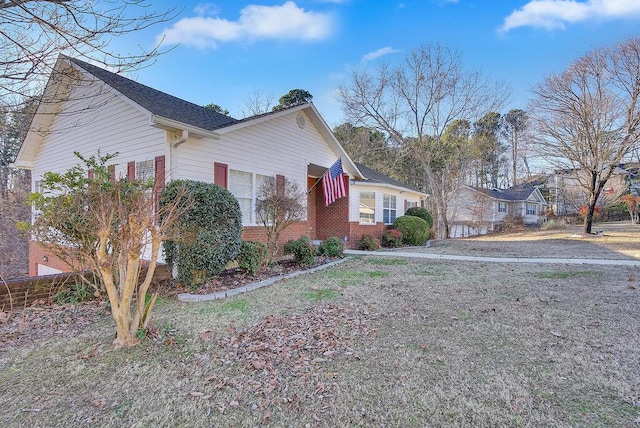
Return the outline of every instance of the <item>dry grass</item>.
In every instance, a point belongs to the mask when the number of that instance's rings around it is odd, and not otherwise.
[[[306,426],[418,426],[636,426],[640,417],[640,269],[628,267],[557,265],[499,264],[364,257],[312,275],[300,277],[224,301],[186,305],[167,299],[158,303],[155,340],[148,340],[133,350],[110,350],[113,329],[106,311],[78,337],[53,338],[0,350],[0,426],[50,427],[55,426]],[[566,229],[562,236],[547,242],[539,236],[525,248],[550,257],[563,242],[581,257],[604,250],[619,254],[620,248],[637,246],[626,235],[617,240],[569,239]],[[278,328],[260,330],[260,344],[280,344],[268,368],[264,360],[251,364],[260,351],[242,360],[236,346],[241,337],[250,337],[264,323]],[[453,252],[455,245],[493,248],[502,245],[512,251],[515,239],[487,238],[443,243]],[[331,354],[312,347],[320,345],[336,348]],[[321,324],[330,330],[311,332]]]

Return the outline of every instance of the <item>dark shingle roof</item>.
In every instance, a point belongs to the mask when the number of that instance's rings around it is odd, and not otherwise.
[[[70,61],[102,81],[150,112],[155,115],[180,122],[195,127],[211,131],[236,123],[238,120],[157,90],[101,68],[74,58],[65,57]]]
[[[535,191],[536,187],[521,188],[499,189],[490,189],[475,187],[470,187],[473,189],[484,194],[496,199],[508,201],[523,201],[527,200],[530,195]]]
[[[421,191],[388,176],[370,168],[358,162],[354,162],[357,167],[363,175],[367,180],[367,182],[371,182],[375,183],[386,184],[401,187],[415,191],[421,193],[425,193]]]

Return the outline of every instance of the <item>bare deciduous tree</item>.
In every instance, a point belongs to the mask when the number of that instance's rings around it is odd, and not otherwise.
[[[275,98],[275,95],[263,91],[259,89],[256,89],[245,99],[243,107],[241,107],[241,112],[244,117],[248,117],[270,112],[273,106]]]
[[[99,62],[108,67],[120,71],[136,69],[158,53],[157,46],[148,50],[139,47],[139,51],[121,55],[109,49],[109,43],[115,37],[126,35],[172,19],[176,14],[175,8],[160,13],[152,11],[146,0],[112,0],[97,2],[78,0],[9,0],[0,2],[0,18],[2,25],[0,36],[0,92],[4,104],[14,103],[19,104],[40,94],[44,83],[50,74],[55,60],[61,53]]]
[[[576,176],[587,197],[587,210],[582,231],[586,234],[591,233],[595,207],[602,190],[618,165],[637,148],[640,140],[640,38],[631,38],[613,47],[597,49],[576,60],[562,73],[549,76],[533,90],[535,95],[530,108],[532,120],[536,133],[536,145],[542,157],[559,169],[580,171]]]
[[[256,204],[256,213],[258,222],[264,227],[267,238],[267,244],[269,252],[269,261],[270,263],[279,251],[279,242],[282,232],[294,223],[303,219],[305,214],[306,205],[305,200],[306,194],[300,190],[297,181],[281,178],[271,178],[263,183],[258,190],[258,194]]]
[[[108,296],[117,330],[114,347],[128,347],[138,343],[136,332],[147,327],[156,296],[147,299],[147,293],[153,277],[162,241],[167,238],[166,233],[182,212],[188,208],[191,200],[186,195],[161,209],[157,208],[157,189],[150,189],[148,183],[121,178],[117,180],[112,177],[106,164],[114,155],[83,158],[76,153],[85,165],[77,165],[64,173],[45,173],[41,183],[43,191],[32,195],[32,200],[37,211],[33,224],[24,224],[24,228],[30,231],[38,242],[61,259],[70,262],[78,269],[88,269],[98,275]],[[147,270],[140,282],[139,277],[143,267]],[[93,171],[93,178],[88,178],[88,171]]]
[[[450,168],[435,169],[434,159],[443,159],[451,149],[442,144],[445,131],[456,120],[467,120],[472,122],[490,111],[498,111],[508,94],[503,84],[489,81],[478,72],[466,70],[463,66],[461,54],[455,50],[438,45],[420,46],[410,53],[398,67],[382,66],[374,73],[353,71],[351,83],[339,89],[338,97],[349,120],[354,123],[374,127],[386,133],[406,153],[411,154],[424,170],[427,179],[432,211],[437,214],[436,227],[440,236],[448,236],[447,205],[449,195],[459,184],[449,176]]]

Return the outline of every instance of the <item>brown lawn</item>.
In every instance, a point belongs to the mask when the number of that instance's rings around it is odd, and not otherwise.
[[[55,426],[183,426],[187,427],[270,426],[405,426],[536,426],[636,426],[640,421],[640,269],[631,267],[550,264],[544,265],[440,261],[371,256],[352,259],[344,264],[223,301],[184,305],[168,297],[157,304],[154,334],[133,350],[111,350],[113,328],[105,307],[55,309],[31,309],[15,315],[0,328],[0,426],[50,427]],[[451,241],[439,241],[426,251],[457,254],[552,257],[609,258],[639,258],[638,228],[602,224],[603,237],[571,238],[572,230],[521,233]],[[28,335],[34,323],[48,334]]]

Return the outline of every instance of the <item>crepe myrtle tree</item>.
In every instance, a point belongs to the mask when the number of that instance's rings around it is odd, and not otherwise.
[[[162,241],[167,238],[166,231],[185,209],[189,208],[190,200],[185,193],[172,204],[157,208],[158,189],[153,183],[113,177],[108,164],[118,154],[96,155],[86,158],[75,152],[81,163],[62,173],[46,172],[42,178],[40,191],[31,194],[30,199],[36,209],[32,224],[22,224],[42,246],[63,260],[71,262],[76,270],[88,270],[96,274],[102,283],[94,286],[107,294],[116,328],[115,347],[129,347],[138,343],[137,333],[147,328],[157,295],[146,296],[155,271]],[[143,266],[144,273],[139,281]]]
[[[303,220],[305,216],[306,210],[305,202],[306,196],[305,192],[301,191],[297,182],[278,175],[276,178],[271,177],[264,182],[258,189],[256,205],[256,216],[258,221],[264,228],[267,238],[267,244],[269,252],[269,262],[273,261],[274,257],[278,254],[280,237],[284,231],[295,222]]]

